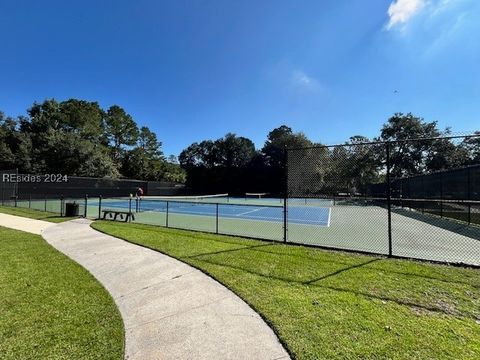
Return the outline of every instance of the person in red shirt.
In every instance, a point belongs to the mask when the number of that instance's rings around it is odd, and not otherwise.
[[[137,190],[137,194],[136,192],[137,197],[141,198],[144,194],[144,192],[142,188],[140,186]]]

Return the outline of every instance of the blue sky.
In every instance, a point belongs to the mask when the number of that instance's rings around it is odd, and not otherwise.
[[[436,0],[228,1],[224,0],[130,1],[16,1],[1,1],[0,9],[0,110],[9,115],[21,115],[35,100],[79,98],[98,101],[105,109],[115,103],[125,108],[140,125],[147,125],[158,134],[166,154],[177,154],[192,142],[219,138],[229,131],[248,137],[261,147],[269,131],[283,123],[306,133],[312,140],[325,143],[343,142],[353,135],[376,136],[382,124],[395,112],[411,112],[428,120],[438,120],[441,127],[451,126],[455,132],[478,130],[480,122],[480,0]]]

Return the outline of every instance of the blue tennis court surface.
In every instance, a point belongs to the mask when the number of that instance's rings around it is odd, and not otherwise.
[[[250,220],[274,222],[283,222],[283,206],[248,205],[228,204],[218,204],[218,216],[222,218]],[[297,224],[323,226],[329,226],[330,220],[330,207],[311,207],[296,206],[288,205],[288,219],[289,223]],[[204,203],[180,202],[168,201],[168,213],[175,214],[216,217],[217,211],[217,204]],[[167,212],[167,201],[142,200],[139,206],[139,212]],[[102,208],[118,208],[129,209],[129,200],[106,200],[102,202]],[[131,206],[134,212],[136,205],[133,200]]]

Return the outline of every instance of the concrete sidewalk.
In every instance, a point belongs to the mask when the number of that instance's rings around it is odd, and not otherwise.
[[[32,219],[23,217],[0,213],[0,226],[7,227],[13,229],[19,230],[30,233],[40,235],[47,229],[56,225],[56,224],[45,221]]]
[[[46,228],[42,236],[52,245],[89,270],[107,289],[112,295],[121,313],[125,325],[126,337],[125,359],[289,359],[288,355],[273,332],[255,311],[232,292],[201,272],[179,261],[159,253],[101,233],[91,228],[89,220],[77,219]]]

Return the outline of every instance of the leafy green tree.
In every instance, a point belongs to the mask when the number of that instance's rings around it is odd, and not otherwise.
[[[229,168],[234,167],[243,167],[248,165],[256,153],[255,146],[253,142],[249,139],[244,137],[237,137],[235,134],[229,133],[222,138],[215,141],[214,146],[216,150],[217,161],[218,165]]]
[[[327,193],[331,190],[328,183],[329,181],[328,174],[333,175],[332,166],[332,159],[328,148],[323,146],[319,146],[288,151],[288,182],[289,196],[294,197],[298,197],[313,196]],[[285,175],[284,173],[280,173],[277,177],[281,182]]]
[[[113,149],[113,158],[115,161],[119,161],[123,153],[124,147],[135,145],[139,134],[138,128],[133,118],[120,107],[115,104],[108,109],[105,121],[105,128],[106,136],[112,145]]]
[[[159,180],[163,178],[164,168],[165,168],[163,154],[161,150],[161,144],[158,140],[156,134],[150,131],[149,127],[142,127],[139,132],[137,143],[136,147],[128,151],[123,159],[122,173],[128,177],[151,180]]]
[[[210,140],[205,140],[197,144],[196,142],[192,144],[182,151],[179,156],[179,161],[182,167],[186,169],[200,166],[208,168],[213,168],[219,164],[218,148],[214,141]]]
[[[440,136],[444,133],[438,129],[437,122],[425,122],[423,118],[416,117],[409,113],[405,115],[401,113],[396,113],[382,127],[379,140],[392,142],[390,147],[391,151],[390,159],[391,159],[391,175],[396,178],[420,174],[427,171],[426,159],[426,155],[431,149],[432,144],[435,140],[431,140]],[[421,139],[425,140],[413,141],[404,141],[410,139]]]
[[[179,159],[180,164],[185,168],[200,166],[211,168],[219,166],[229,168],[247,166],[256,154],[255,146],[250,139],[243,137],[239,137],[232,133],[228,133],[222,138],[215,140],[217,141],[207,140],[198,143],[194,143],[181,152]]]
[[[282,167],[284,162],[284,152],[286,148],[303,148],[312,146],[313,144],[302,132],[294,133],[292,129],[285,125],[283,125],[271,131],[268,135],[264,146],[261,151],[268,166],[277,167]]]
[[[344,165],[345,173],[345,177],[348,181],[347,190],[350,194],[364,194],[369,184],[380,182],[382,180],[379,172],[382,162],[382,156],[384,153],[385,147],[382,145],[370,144],[371,140],[366,137],[357,135],[350,138],[349,142],[345,145],[348,153],[347,161]]]
[[[179,163],[175,163],[170,161],[167,161],[162,163],[162,179],[167,180],[165,181],[180,183],[185,183],[186,181],[186,171],[180,167]]]
[[[12,150],[12,141],[16,135],[16,128],[17,124],[15,120],[7,117],[0,111],[0,169],[13,169],[16,165],[15,156]]]
[[[0,167],[5,168],[19,167],[20,171],[37,173],[56,172],[72,175],[106,177],[133,176],[142,179],[158,180],[167,178],[181,180],[185,180],[185,174],[178,164],[168,163],[164,159],[157,136],[146,127],[142,127],[139,131],[131,116],[118,106],[113,106],[105,113],[97,103],[75,99],[59,102],[54,99],[48,99],[40,103],[34,103],[28,110],[28,117],[8,118],[0,112]]]
[[[99,176],[110,176],[115,177],[119,175],[118,170],[108,158],[109,157],[104,139],[103,124],[103,112],[97,104],[73,99],[60,103],[52,99],[39,104],[35,102],[28,111],[29,117],[20,119],[19,153],[25,158],[28,152],[31,166],[27,170],[35,173],[54,172],[64,173],[70,175]],[[94,168],[93,164],[98,164],[98,169]]]
[[[138,148],[142,150],[146,156],[150,159],[163,159],[163,154],[161,150],[161,142],[158,141],[156,134],[152,132],[149,128],[144,126],[140,129],[138,137]]]
[[[474,134],[476,136],[465,138],[458,147],[466,154],[468,164],[480,164],[480,131],[476,131]]]
[[[426,150],[425,167],[426,171],[431,172],[443,170],[446,170],[463,166],[469,162],[469,154],[467,149],[453,143],[451,139],[437,139],[432,141],[427,151]]]
[[[97,102],[90,102],[82,100],[70,99],[59,104],[61,117],[65,130],[77,133],[84,139],[102,143],[103,145],[107,145],[105,135],[104,123],[106,115]]]

